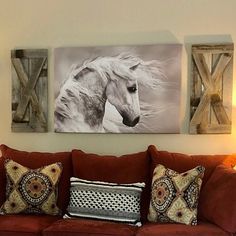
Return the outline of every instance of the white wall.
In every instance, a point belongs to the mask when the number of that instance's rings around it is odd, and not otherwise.
[[[45,151],[71,150],[73,148],[79,148],[90,152],[120,154],[144,150],[150,144],[154,144],[163,150],[190,153],[229,153],[236,152],[236,116],[235,112],[236,98],[232,99],[234,104],[232,121],[233,125],[232,135],[188,135],[189,109],[189,91],[190,71],[188,58],[190,43],[233,42],[236,38],[236,0],[103,0],[0,0],[0,142],[19,149]],[[184,43],[182,64],[181,121],[181,134],[95,134],[57,134],[53,132],[53,85],[54,81],[53,72],[53,48],[63,46],[121,45],[134,44],[152,44],[155,43]],[[11,133],[11,75],[10,50],[16,48],[49,48],[49,133]],[[235,81],[233,94],[236,94]],[[236,76],[235,65],[234,67],[234,77]]]

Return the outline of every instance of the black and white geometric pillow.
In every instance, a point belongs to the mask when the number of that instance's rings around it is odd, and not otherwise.
[[[70,190],[70,201],[69,205],[67,209],[67,214],[64,215],[64,218],[69,218],[78,217],[98,219],[106,220],[131,224],[141,226],[140,217],[140,198],[142,190],[145,186],[145,183],[121,184],[111,183],[96,181],[89,181],[73,177],[71,177],[70,181],[71,185]]]

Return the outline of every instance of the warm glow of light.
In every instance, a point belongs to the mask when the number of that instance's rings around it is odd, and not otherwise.
[[[234,92],[233,91],[233,96],[232,103],[233,107],[236,107],[236,93]]]
[[[233,154],[228,156],[223,160],[222,164],[226,166],[230,167],[234,168],[232,167],[236,168],[236,154]]]

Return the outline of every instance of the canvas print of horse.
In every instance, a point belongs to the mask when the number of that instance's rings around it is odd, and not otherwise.
[[[73,47],[59,48],[54,49],[55,69],[55,99],[54,124],[55,132],[96,133],[179,133],[180,129],[181,57],[182,46],[179,44],[158,44],[156,45],[128,46]]]

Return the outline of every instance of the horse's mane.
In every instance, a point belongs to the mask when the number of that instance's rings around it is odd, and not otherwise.
[[[165,74],[163,68],[163,62],[156,60],[147,61],[143,61],[140,57],[130,54],[126,53],[122,53],[118,55],[113,57],[98,57],[84,61],[82,65],[76,64],[72,66],[69,72],[68,76],[76,76],[85,69],[88,68],[95,71],[106,81],[108,77],[113,79],[112,75],[114,71],[122,77],[128,79],[132,79],[133,77],[131,73],[136,73],[136,78],[139,84],[141,84],[144,86],[149,86],[153,88],[159,86],[164,83]],[[135,71],[130,71],[130,77],[128,68],[135,68]]]
[[[140,58],[137,56],[126,53],[123,53],[117,56],[122,61],[123,61],[131,68],[135,66],[137,66],[135,70],[138,75],[137,77],[138,79],[138,83],[143,84],[141,85],[153,87],[159,86],[163,83],[163,79],[165,79],[165,75],[163,67],[163,62],[162,62],[158,60],[144,61]]]

